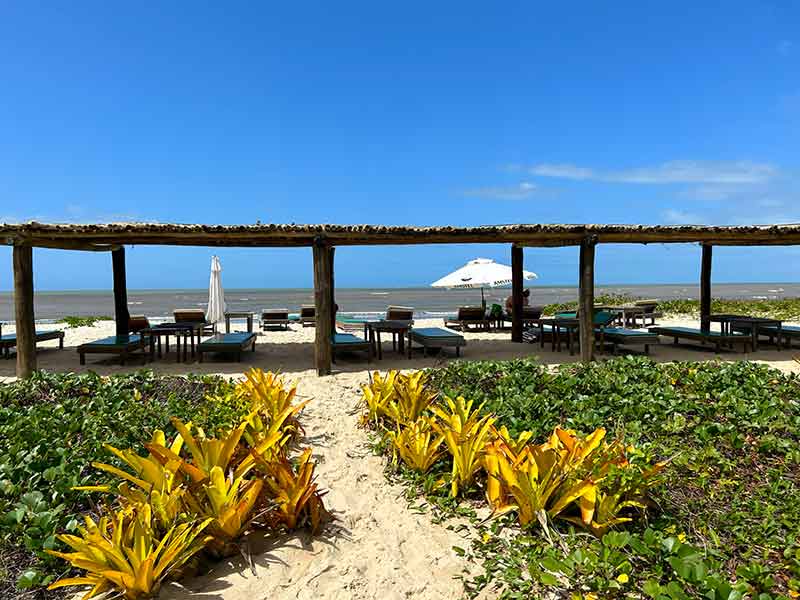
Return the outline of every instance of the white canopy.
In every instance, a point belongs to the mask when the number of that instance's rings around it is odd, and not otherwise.
[[[207,321],[211,323],[219,323],[224,320],[225,305],[224,294],[221,279],[221,265],[218,256],[212,256],[211,263],[211,270],[209,288],[209,295],[208,306],[206,314]]]
[[[493,260],[484,258],[476,258],[457,270],[431,284],[432,287],[453,288],[490,288],[506,286],[512,284],[512,272],[511,267],[498,263]],[[537,279],[537,275],[529,271],[523,271],[523,280]]]

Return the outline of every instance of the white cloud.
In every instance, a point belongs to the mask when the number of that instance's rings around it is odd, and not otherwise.
[[[530,168],[529,172],[534,175],[545,177],[572,179],[578,180],[595,179],[595,173],[590,169],[568,164],[538,164]]]
[[[712,201],[720,201],[729,199],[737,195],[740,189],[734,186],[711,184],[705,184],[689,188],[679,192],[680,197],[693,200]]]
[[[600,171],[569,164],[539,164],[530,168],[528,172],[539,176],[578,180],[590,180],[617,183],[646,184],[655,185],[692,183],[697,184],[742,184],[763,183],[775,177],[779,172],[778,168],[770,164],[745,161],[721,162],[687,161],[669,161],[659,165],[616,171]]]
[[[677,209],[668,209],[662,212],[662,218],[666,223],[678,225],[701,224],[703,220],[699,215],[681,210]]]
[[[522,182],[516,185],[510,186],[484,187],[476,188],[465,190],[463,193],[468,196],[489,199],[512,200],[518,200],[530,197],[538,193],[540,189],[538,185],[528,182]]]

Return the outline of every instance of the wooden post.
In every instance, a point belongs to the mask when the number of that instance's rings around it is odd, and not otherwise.
[[[523,248],[516,245],[512,245],[511,254],[512,280],[512,332],[511,336],[512,342],[523,342],[523,336]]]
[[[333,322],[332,292],[330,288],[332,282],[330,248],[322,238],[317,237],[314,242],[313,251],[315,302],[315,362],[318,375],[327,375],[331,373],[332,353],[331,335]]]
[[[706,333],[710,331],[711,299],[711,282],[712,260],[712,253],[713,247],[709,244],[702,244],[701,276],[700,279],[700,312],[701,330]]]
[[[581,360],[586,363],[592,362],[594,353],[594,270],[596,237],[592,236],[583,239],[580,246],[579,287],[579,329]]]
[[[334,257],[335,253],[335,247],[330,246],[329,249],[330,275],[330,288],[331,304],[333,315],[331,321],[331,333],[332,335],[336,333],[336,315],[337,311],[335,297]]]
[[[18,378],[28,378],[37,368],[35,330],[34,297],[32,256],[32,247],[28,245],[14,245],[13,250],[14,294],[16,329],[16,372]]]
[[[121,336],[128,335],[129,331],[129,313],[127,301],[126,271],[125,252],[124,246],[112,251],[113,285],[115,313],[116,335]]]

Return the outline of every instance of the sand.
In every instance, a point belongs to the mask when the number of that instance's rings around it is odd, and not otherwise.
[[[326,502],[338,519],[321,538],[311,539],[305,533],[270,541],[256,535],[249,541],[254,573],[243,558],[218,565],[210,574],[166,587],[159,598],[179,600],[190,598],[222,600],[310,599],[459,598],[464,594],[459,576],[466,569],[476,568],[454,553],[453,546],[468,547],[469,529],[458,532],[433,522],[430,512],[420,512],[406,502],[400,486],[390,484],[383,475],[387,460],[370,452],[367,432],[358,427],[357,406],[360,386],[368,380],[368,369],[415,369],[433,366],[454,357],[406,359],[391,351],[391,343],[384,343],[384,360],[369,364],[358,355],[340,358],[331,377],[318,378],[312,369],[314,328],[293,327],[292,331],[259,334],[256,353],[246,353],[241,363],[210,360],[201,364],[176,362],[174,352],[145,366],[162,373],[214,373],[236,377],[252,366],[285,372],[299,381],[299,395],[311,399],[301,418],[318,462],[318,482],[328,491]],[[87,355],[87,366],[80,366],[74,347],[80,343],[113,334],[114,322],[101,322],[92,327],[66,329],[65,350],[59,351],[55,342],[42,343],[38,367],[51,371],[93,371],[109,374],[142,368],[141,359],[124,368],[98,355]],[[511,344],[508,332],[498,333],[468,333],[462,359],[505,359],[522,356],[536,356],[549,366],[578,360],[565,351],[558,353],[529,344]],[[785,371],[800,371],[792,356],[800,353],[764,347],[757,354],[724,353],[716,358],[723,360],[755,359]],[[654,359],[661,361],[715,359],[713,352],[674,346],[666,341],[651,352]],[[0,379],[13,379],[15,360],[0,360]],[[692,326],[691,319],[664,319],[661,324]],[[441,325],[436,321],[419,321],[418,326]],[[13,327],[4,327],[4,333],[13,331]]]

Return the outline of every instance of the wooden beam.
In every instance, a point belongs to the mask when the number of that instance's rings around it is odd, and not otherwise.
[[[511,336],[512,342],[519,343],[523,341],[523,262],[524,261],[523,248],[516,245],[512,245],[511,252],[512,282],[512,332]]]
[[[579,332],[581,360],[586,363],[592,362],[594,354],[594,270],[596,238],[589,236],[583,240],[580,247],[579,276]]]
[[[701,330],[705,332],[710,331],[711,299],[711,286],[712,254],[713,246],[709,244],[702,244],[701,272],[700,279],[700,312]]]
[[[0,225],[0,240],[7,244],[27,244],[70,249],[95,249],[124,244],[250,247],[312,247],[316,237],[323,236],[331,246],[362,245],[398,245],[476,243],[513,243],[525,246],[554,246],[579,245],[585,236],[596,236],[598,243],[701,243],[717,245],[800,245],[800,225],[747,226],[725,227],[696,226],[519,224],[515,225],[471,227],[412,227],[365,225],[355,226],[325,225],[244,225],[220,226],[128,223],[103,225],[53,225],[31,223],[19,225]]]
[[[125,250],[124,246],[112,252],[113,282],[116,334],[120,336],[129,334],[129,321],[130,317],[128,308],[127,297],[126,272]]]
[[[35,329],[34,296],[32,254],[32,247],[28,245],[13,246],[14,296],[16,328],[16,372],[18,378],[28,378],[37,368]]]
[[[327,375],[331,373],[332,355],[332,345],[331,336],[334,319],[333,318],[332,292],[330,288],[332,283],[330,246],[323,239],[317,239],[313,247],[315,318],[315,363],[318,375]]]

